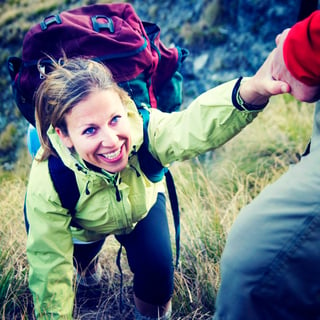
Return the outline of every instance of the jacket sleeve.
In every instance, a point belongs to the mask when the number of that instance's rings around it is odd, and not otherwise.
[[[71,233],[69,229],[70,218],[67,214],[66,209],[62,208],[57,195],[51,182],[47,168],[46,162],[34,162],[31,172],[27,191],[26,206],[29,228],[27,244],[27,256],[30,268],[29,273],[29,287],[33,295],[35,310],[37,319],[72,319],[73,306],[74,302],[73,283],[73,245]]]
[[[308,17],[294,25],[290,30],[285,40],[283,48],[283,55],[285,63],[288,69],[293,76],[300,81],[310,86],[318,86],[320,83],[320,54],[319,56],[320,48],[320,10],[317,10]]]
[[[189,159],[216,148],[222,145],[233,137],[238,133],[258,115],[259,111],[240,111],[233,106],[232,101],[232,93],[236,80],[233,80],[210,90],[205,92],[192,102],[189,107],[179,112],[169,114],[153,109],[151,111],[149,126],[148,130],[150,145],[149,147],[151,152],[163,165],[167,165],[175,161],[179,161]]]

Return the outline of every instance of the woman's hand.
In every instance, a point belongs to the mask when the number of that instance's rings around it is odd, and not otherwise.
[[[243,82],[240,87],[240,96],[246,103],[259,106],[264,104],[269,101],[270,96],[286,93],[290,92],[290,86],[286,82],[279,80],[274,79],[272,72],[272,68],[274,61],[275,53],[276,49],[274,49],[269,55],[263,64],[259,69],[254,76]]]

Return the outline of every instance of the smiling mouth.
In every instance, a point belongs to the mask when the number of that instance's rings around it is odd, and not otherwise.
[[[117,158],[120,154],[121,152],[121,148],[117,149],[119,150],[109,153],[101,154],[103,157],[109,160],[113,160]]]
[[[124,144],[119,149],[113,152],[107,153],[103,153],[99,154],[100,157],[104,159],[104,161],[109,162],[115,162],[119,160],[123,157],[123,152],[122,152]]]

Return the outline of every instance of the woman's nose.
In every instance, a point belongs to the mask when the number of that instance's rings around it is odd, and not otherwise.
[[[105,128],[103,131],[102,139],[101,142],[104,147],[114,147],[116,144],[117,146],[118,138],[118,137],[115,131],[109,128]]]

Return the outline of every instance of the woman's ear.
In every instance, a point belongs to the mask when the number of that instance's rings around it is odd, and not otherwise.
[[[55,130],[62,142],[67,148],[72,148],[73,146],[73,144],[69,136],[64,134],[62,130],[58,127],[55,127]]]

